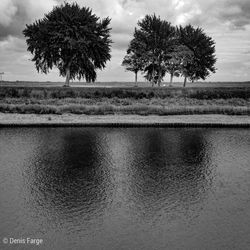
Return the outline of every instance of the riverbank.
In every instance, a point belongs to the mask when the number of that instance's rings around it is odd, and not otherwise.
[[[37,88],[21,87],[17,88],[11,87],[0,87],[0,112],[5,113],[32,114],[54,114],[59,115],[66,114],[89,115],[141,115],[146,116],[157,115],[161,116],[180,115],[206,115],[210,114],[233,115],[250,115],[250,88],[177,88],[82,88]]]
[[[161,127],[176,126],[182,126],[211,127],[221,127],[250,127],[250,116],[240,116],[218,115],[185,115],[163,116],[158,116],[154,115],[150,116],[128,115],[93,115],[95,116],[81,115],[68,114],[58,115],[48,115],[26,114],[8,114],[0,113],[0,127],[7,126],[53,126],[57,127],[64,126],[106,126],[110,127],[117,126],[136,126],[134,127],[143,126]]]

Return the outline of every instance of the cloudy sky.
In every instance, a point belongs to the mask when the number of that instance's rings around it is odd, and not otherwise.
[[[74,0],[81,6],[91,7],[94,13],[101,18],[108,16],[112,18],[111,24],[113,45],[112,46],[112,58],[103,71],[98,73],[98,81],[133,81],[134,77],[132,73],[125,71],[121,63],[138,21],[147,14],[155,14],[175,25],[179,25],[192,24],[192,25],[202,27],[206,33],[214,39],[216,43],[217,66],[217,73],[206,79],[209,81],[245,81],[250,80],[250,0],[244,0],[153,0]],[[22,32],[26,24],[31,23],[37,19],[42,18],[44,14],[52,10],[54,6],[59,4],[64,1],[58,0],[0,0],[0,72],[5,72],[4,80],[55,81],[63,81],[60,77],[57,69],[53,69],[48,75],[38,74],[35,69],[34,64],[30,61],[31,57],[30,53],[26,49],[26,44]]]

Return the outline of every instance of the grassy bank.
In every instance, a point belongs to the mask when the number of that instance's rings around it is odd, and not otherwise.
[[[68,98],[84,98],[88,99],[99,98],[113,98],[115,97],[124,99],[125,98],[129,98],[140,99],[145,98],[149,99],[154,98],[163,98],[180,97],[202,99],[217,99],[221,98],[225,99],[234,98],[244,98],[242,99],[250,98],[250,87],[226,88],[215,88],[205,87],[207,88],[199,87],[191,88],[167,87],[154,88],[148,87],[113,88],[95,87],[72,87],[68,88],[60,87],[7,87],[0,86],[0,98],[26,98],[47,99],[51,98],[55,99]]]
[[[0,127],[66,127],[131,127],[217,127],[250,128],[250,116],[234,116],[213,114],[211,115],[172,115],[166,116],[152,115],[148,116],[134,115],[93,115],[91,116],[87,115],[67,114],[57,115],[49,114],[45,115],[29,114],[8,114],[0,112]]]
[[[39,88],[21,87],[17,88],[11,87],[0,87],[0,112],[7,113],[14,113],[55,114],[62,114],[66,113],[94,115],[121,114],[156,115],[171,115],[194,114],[217,114],[240,115],[250,115],[250,88],[191,88],[187,89],[179,88],[107,88],[51,88]]]

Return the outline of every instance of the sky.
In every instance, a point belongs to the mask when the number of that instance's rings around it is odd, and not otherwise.
[[[133,81],[134,77],[133,73],[125,71],[121,64],[126,52],[129,42],[133,37],[133,33],[138,21],[147,15],[155,14],[175,25],[184,25],[191,24],[196,27],[201,27],[208,36],[212,37],[216,44],[216,54],[217,60],[216,64],[217,72],[209,77],[207,81],[250,81],[250,0],[244,0],[143,0],[70,0],[66,2],[76,2],[82,7],[90,7],[95,15],[101,18],[109,16],[111,19],[112,58],[106,65],[106,68],[98,73],[97,81]],[[53,9],[53,6],[62,4],[64,0],[0,0],[0,72],[4,72],[3,79],[7,81],[65,81],[59,76],[59,72],[55,67],[47,75],[36,72],[34,64],[31,60],[32,56],[27,50],[26,42],[22,32],[26,25],[31,23],[41,18]],[[143,80],[143,76],[139,76],[139,80]],[[165,76],[165,80],[168,81],[169,76]],[[181,80],[176,77],[176,81]]]

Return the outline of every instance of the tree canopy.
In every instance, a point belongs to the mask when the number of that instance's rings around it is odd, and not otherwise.
[[[169,59],[165,62],[166,68],[168,72],[170,75],[170,84],[172,84],[173,78],[175,76],[179,77],[180,75],[185,76],[186,76],[186,69],[188,64],[192,64],[192,63],[194,59],[194,53],[186,46],[179,43],[178,43],[174,46],[173,46],[172,50],[169,54]]]
[[[154,83],[160,84],[165,73],[164,67],[164,62],[168,56],[168,54],[175,42],[175,29],[168,21],[162,20],[154,14],[155,15],[146,15],[145,18],[138,22],[139,29],[135,29],[134,36],[134,43],[140,44],[140,54],[142,54],[144,58],[145,64],[144,71],[146,72],[146,76]]]
[[[135,73],[135,83],[137,83],[137,75],[139,71],[143,70],[144,64],[145,64],[144,59],[143,53],[140,48],[140,45],[134,40],[132,40],[129,45],[127,52],[127,54],[124,58],[122,64],[126,69],[126,70],[131,71]]]
[[[161,19],[155,15],[146,15],[145,18],[138,22],[138,28],[135,29],[134,36],[129,45],[129,48],[125,57],[123,65],[128,69],[134,68],[134,63],[138,58],[140,61],[140,69],[137,68],[136,75],[138,70],[144,72],[146,79],[152,82],[152,85],[158,83],[158,86],[167,72],[170,74],[170,82],[171,84],[174,76],[184,76],[184,86],[185,86],[187,78],[192,81],[200,79],[205,80],[210,73],[215,73],[216,69],[214,65],[216,61],[215,54],[215,43],[211,38],[207,36],[201,28],[195,28],[191,25],[175,27],[171,25],[171,23]],[[133,60],[131,60],[131,50],[132,52]]]
[[[52,11],[45,15],[43,19],[37,20],[33,24],[27,25],[23,32],[28,46],[27,50],[31,52],[33,56],[32,61],[34,61],[37,70],[47,74],[54,66],[59,69],[60,75],[66,77],[66,85],[69,85],[69,80],[77,78],[79,79],[84,78],[89,82],[95,81],[97,76],[96,71],[98,69],[103,69],[107,61],[111,59],[110,50],[110,43],[111,45],[110,32],[111,28],[109,28],[110,18],[108,17],[101,20],[94,14],[92,14],[92,10],[86,7],[80,8],[77,3],[70,4],[65,2],[63,5],[54,7]]]
[[[215,65],[216,61],[215,52],[215,43],[212,38],[206,35],[204,31],[200,28],[195,28],[191,25],[188,25],[184,27],[181,26],[177,28],[177,33],[180,43],[191,51],[193,55],[193,59],[188,61],[183,69],[183,75],[188,78],[192,81],[196,80],[201,79],[205,80],[207,76],[211,73],[215,73],[216,71]]]

